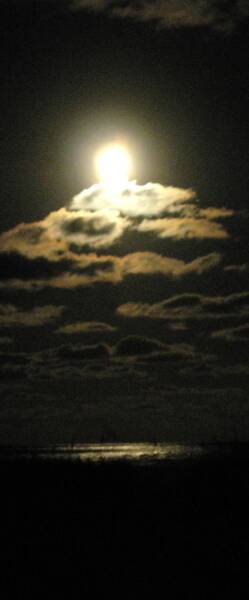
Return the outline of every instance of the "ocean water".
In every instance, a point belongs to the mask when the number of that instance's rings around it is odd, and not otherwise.
[[[40,458],[49,460],[60,459],[70,461],[79,460],[83,463],[91,462],[94,463],[103,463],[123,461],[145,464],[157,463],[166,460],[176,460],[200,457],[204,454],[206,454],[206,450],[200,446],[182,445],[178,444],[152,443],[94,443],[90,444],[81,444],[40,447],[5,448],[0,454],[6,457],[15,459],[20,458]]]

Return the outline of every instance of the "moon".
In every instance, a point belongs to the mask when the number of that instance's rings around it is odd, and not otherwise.
[[[126,186],[129,180],[129,176],[131,171],[131,160],[128,152],[125,147],[119,144],[111,144],[98,152],[96,159],[96,165],[99,179],[103,185],[111,191],[116,191],[120,190]]]

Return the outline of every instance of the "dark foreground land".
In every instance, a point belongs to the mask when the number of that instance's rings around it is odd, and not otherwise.
[[[97,596],[139,598],[147,592],[153,598],[240,598],[248,596],[249,578],[249,456],[233,456],[215,456],[192,460],[170,461],[152,466],[141,466],[124,463],[94,465],[77,462],[30,460],[0,460],[1,502],[1,589],[5,590],[1,597],[8,599],[15,588],[14,597],[20,599],[42,594],[44,598],[75,597],[92,598],[97,590]]]

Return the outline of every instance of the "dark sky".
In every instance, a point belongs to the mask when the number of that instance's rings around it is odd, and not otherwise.
[[[0,443],[26,444],[107,439],[128,440],[202,441],[238,437],[248,439],[249,328],[248,175],[248,1],[215,2],[172,0],[129,2],[104,0],[44,1],[0,1],[1,76],[0,243],[0,340],[1,368]],[[94,161],[97,150],[114,141],[122,141],[129,150],[133,164],[132,180],[114,197],[98,181]]]

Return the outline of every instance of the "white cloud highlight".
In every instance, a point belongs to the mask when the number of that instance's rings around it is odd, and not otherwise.
[[[100,210],[117,211],[125,216],[134,218],[144,216],[153,217],[161,214],[166,211],[170,212],[179,205],[187,203],[196,198],[195,192],[191,189],[176,188],[172,186],[166,186],[156,183],[148,183],[144,185],[139,185],[134,181],[130,181],[124,189],[119,192],[112,193],[101,184],[97,184],[83,191],[74,197],[70,206],[71,210],[89,210],[93,211]]]

